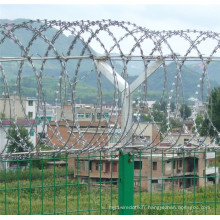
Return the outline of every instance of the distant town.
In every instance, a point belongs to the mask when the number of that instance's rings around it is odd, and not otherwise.
[[[62,148],[64,145],[78,149],[88,146],[99,147],[110,147],[116,145],[120,138],[121,130],[121,109],[110,104],[106,104],[99,106],[92,104],[76,104],[73,111],[71,100],[62,106],[56,106],[46,103],[39,105],[38,100],[34,97],[21,98],[17,96],[10,96],[6,94],[0,99],[1,122],[0,131],[0,152],[8,152],[6,147],[8,143],[8,131],[14,123],[18,127],[24,127],[28,132],[29,137],[32,144],[36,150],[42,149],[47,146]],[[173,142],[177,146],[183,146],[186,148],[198,147],[199,144],[196,138],[192,139],[194,135],[194,122],[191,116],[191,112],[195,111],[200,115],[204,114],[205,106],[201,101],[197,101],[194,106],[188,106],[190,113],[183,121],[183,126],[173,126],[170,132],[163,139],[161,131],[163,122],[157,120],[157,114],[153,120],[149,120],[149,111],[154,112],[156,107],[159,115],[162,112],[156,101],[147,101],[138,107],[135,101],[133,103],[133,126],[134,132],[131,146],[138,151],[144,146],[151,144],[159,150],[160,154],[154,153],[146,149],[142,151],[143,155],[140,160],[136,159],[134,163],[135,176],[139,177],[141,168],[142,176],[147,179],[141,181],[141,187],[149,191],[152,183],[153,190],[160,190],[162,182],[161,178],[166,176],[166,180],[163,184],[165,189],[169,189],[172,185],[172,177],[178,177],[175,180],[175,188],[180,189],[185,185],[186,189],[194,185],[194,178],[186,178],[183,180],[183,176],[191,177],[196,176],[196,186],[205,186],[205,179],[200,177],[208,176],[207,183],[211,185],[219,182],[219,178],[213,178],[213,176],[219,176],[219,168],[211,166],[215,157],[215,152],[199,153],[183,153],[179,152],[171,153]],[[79,171],[74,173],[79,176],[80,182],[88,182],[88,168],[90,172],[91,181],[98,181],[100,173],[100,161],[94,158],[89,161],[86,159],[79,159],[80,167]],[[107,181],[118,178],[118,157],[113,160],[107,155],[101,159],[101,172],[102,181]],[[170,110],[170,120],[177,120],[181,113],[174,108]],[[76,169],[76,163],[75,159],[68,159],[68,166]],[[205,137],[204,142],[210,143],[210,137]],[[137,108],[141,109],[142,114],[137,114]],[[151,180],[147,180],[151,172],[152,169],[152,176]],[[136,180],[135,185],[139,185],[141,180]],[[7,169],[10,169],[10,163],[7,163]],[[116,128],[111,135],[111,128]],[[62,166],[62,160],[58,164]],[[4,169],[3,163],[0,169]]]

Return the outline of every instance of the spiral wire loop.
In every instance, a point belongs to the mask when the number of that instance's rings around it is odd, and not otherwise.
[[[13,126],[19,131],[19,119],[16,104],[18,100],[25,123],[30,127],[29,132],[35,131],[36,143],[30,148],[27,143],[28,136],[22,139],[17,131],[18,139],[11,136],[0,151],[0,158],[24,158],[38,155],[73,154],[118,152],[132,146],[142,150],[182,151],[192,151],[204,149],[215,150],[219,148],[217,140],[220,136],[211,119],[208,109],[207,101],[210,96],[212,87],[209,77],[208,68],[210,63],[220,61],[218,56],[220,44],[219,33],[193,30],[157,31],[147,29],[128,22],[107,20],[93,21],[79,21],[71,22],[40,20],[30,20],[20,23],[7,23],[0,25],[0,51],[7,49],[7,54],[0,57],[0,71],[2,99],[2,115],[10,114],[6,119],[0,118],[0,128],[7,137],[9,129]],[[195,88],[191,88],[194,94],[191,98],[192,110],[193,132],[188,129],[184,120],[180,115],[180,107],[185,104],[188,98],[183,84],[184,70],[190,62],[200,64],[200,76],[198,81],[194,82]],[[163,85],[160,89],[160,107],[165,102],[164,114],[166,115],[166,126],[165,131],[155,117],[154,111],[149,105],[150,83],[149,70],[159,62],[152,74],[158,75],[157,79],[163,81]],[[80,120],[78,112],[80,99],[79,94],[79,89],[88,90],[84,82],[92,78],[97,82],[93,88],[95,100],[92,104],[92,112],[93,116],[100,115],[97,119],[92,118],[85,122]],[[36,91],[36,111],[32,120],[27,113],[24,97],[28,95],[23,90],[26,70],[34,80],[33,91]],[[56,66],[56,79],[57,83],[53,105],[53,120],[48,120],[48,99],[46,79],[50,72],[49,66]],[[204,114],[202,114],[202,121],[208,120],[217,136],[211,137],[208,133],[202,137],[199,132],[203,123],[198,124],[196,119],[198,115],[197,106],[198,101],[204,103]],[[131,70],[137,63],[141,68],[136,68],[136,75],[143,73],[144,79],[132,90],[134,75],[131,75]],[[175,117],[180,123],[178,130],[173,137],[173,126],[171,122],[174,113],[171,107],[174,102],[175,108]],[[111,75],[109,87],[105,89],[103,74],[104,70],[108,71]],[[7,151],[9,139],[17,143],[17,148],[12,152]],[[151,140],[147,139],[145,134],[151,125],[155,134]],[[184,144],[179,144],[179,140],[183,134],[190,136]],[[10,66],[16,66],[16,71],[13,75],[14,79],[9,79],[10,71]],[[106,95],[107,90],[111,91],[111,96],[108,100],[109,107],[107,112]],[[143,122],[143,114],[149,114],[151,120]],[[36,125],[41,127],[41,133],[45,134],[44,138],[37,132]],[[179,55],[176,48],[185,48]],[[170,64],[173,68],[174,74],[170,74]],[[169,143],[167,147],[161,147],[163,143]],[[209,54],[203,50],[208,47]],[[99,49],[99,53],[95,51],[95,46]],[[18,54],[12,53],[15,48]],[[114,138],[114,144],[109,143]],[[17,149],[22,148],[22,153]],[[39,49],[37,54],[35,48]],[[21,37],[25,35],[25,40]],[[134,142],[138,142],[137,147]]]

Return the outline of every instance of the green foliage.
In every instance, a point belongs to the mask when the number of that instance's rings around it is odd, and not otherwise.
[[[167,111],[167,102],[165,101],[160,102],[162,103],[156,102],[154,105],[154,109],[160,110],[161,111],[165,111],[163,112]],[[173,112],[175,109],[175,104],[176,103],[172,102],[170,104],[171,111]]]
[[[217,130],[218,131],[220,131],[220,116],[219,118],[220,110],[220,87],[216,87],[218,88],[214,88],[211,93],[208,102],[208,116],[209,116],[208,118],[206,114],[204,118],[204,120],[202,115],[197,115],[196,122],[196,123],[199,128],[198,130],[201,136],[205,136],[208,135],[212,137],[217,137],[218,141],[219,139],[217,132],[214,129],[212,125],[213,124]],[[211,123],[210,121],[211,119]]]
[[[33,145],[31,141],[30,140],[29,132],[28,131],[24,126],[20,126],[16,127],[15,125],[12,125],[9,129],[8,131],[7,138],[9,141],[8,148],[8,152],[24,152],[23,146],[24,147],[29,148],[25,150],[29,151],[27,150],[33,148]]]
[[[170,123],[171,127],[182,127],[182,122],[177,118],[178,119],[170,118]]]
[[[4,113],[0,112],[0,120],[6,119],[6,115]]]
[[[90,71],[94,69],[94,65],[92,60],[81,60],[80,68],[78,70],[77,76],[74,74],[77,67],[78,60],[69,60],[66,65],[66,69],[69,74],[69,78],[62,77],[62,81],[64,80],[67,85],[76,81],[77,81],[76,102],[91,103],[95,104],[97,102],[98,86],[98,77],[96,71]],[[165,85],[169,91],[172,87],[172,82],[177,73],[175,63],[168,64],[166,69],[168,74],[164,74],[164,68],[159,68],[148,80],[148,100],[157,100],[161,99],[162,89]],[[43,70],[41,83],[45,100],[50,103],[54,103],[56,96],[55,92],[58,88],[58,83],[62,68],[58,60],[47,61],[45,64]],[[22,97],[32,96],[35,97],[38,89],[38,82],[32,67],[30,63],[25,62],[22,68],[21,89],[21,93]],[[200,74],[194,71],[184,64],[181,71],[184,93],[186,97],[192,96],[199,80]],[[9,39],[5,39],[0,48],[0,55],[3,57],[17,57],[21,56],[21,50],[18,45]],[[19,63],[15,62],[5,63],[1,64],[7,74],[8,87],[13,90],[19,67]],[[66,54],[74,38],[74,34],[68,37],[61,33],[53,45],[60,54]],[[104,103],[112,103],[113,101],[114,87],[105,77],[101,75],[102,98]],[[29,54],[44,56],[49,46],[39,35],[29,49]],[[133,82],[138,76],[137,69],[143,71],[144,67],[143,62],[138,62],[132,63],[132,61],[128,63],[128,72],[132,74],[128,79],[129,83]],[[23,29],[18,29],[14,32],[16,36],[22,44],[26,47],[33,36],[33,32]],[[83,50],[84,46],[81,40],[77,39],[74,48],[69,55],[79,56]],[[43,33],[47,39],[52,40],[57,31],[55,28],[51,28]],[[121,74],[123,70],[123,62],[117,61],[112,61],[116,71]],[[38,61],[33,61],[37,72],[40,72],[42,63]],[[11,22],[16,24],[28,21],[24,19],[17,19]],[[4,89],[4,83],[0,83],[0,95]],[[33,23],[34,28],[38,28],[42,23]],[[7,23],[9,22],[4,19],[0,19],[0,24]],[[98,55],[93,49],[89,47],[89,49],[94,55]],[[50,50],[48,56],[54,56],[53,50]],[[71,91],[66,99],[67,100],[71,98]],[[86,48],[84,55],[90,54]],[[171,108],[173,112],[175,106],[171,104]],[[0,82],[4,81],[0,76]],[[64,101],[62,99],[57,101]]]
[[[187,104],[183,104],[182,106],[181,104],[180,111],[181,116],[185,121],[185,119],[190,117],[191,115],[191,110],[188,106]]]
[[[157,122],[161,123],[161,130],[164,134],[167,130],[167,120],[165,112],[166,112],[166,102],[162,102],[162,104],[155,103],[152,111],[151,114],[143,115],[143,120],[149,122],[153,122],[151,115],[153,116],[155,122]],[[174,127],[181,127],[182,125],[182,123],[177,119],[170,118],[170,122],[171,128]]]
[[[165,116],[164,112],[157,110],[159,109],[153,108],[153,112],[152,110],[151,115],[149,114],[147,115],[143,115],[143,120],[149,122],[153,122],[153,119],[154,119],[155,122],[157,122],[161,123],[161,130],[162,132],[166,132],[167,128],[166,123],[166,114]],[[153,116],[153,118],[152,117],[150,116]]]
[[[220,69],[220,63],[218,62],[210,62],[208,66],[207,64],[207,71],[209,74],[209,78],[212,82],[212,84],[215,83],[214,86],[216,86],[216,84],[220,85],[220,79],[219,75]],[[200,73],[201,75],[203,72],[203,68],[201,68],[201,63],[196,61],[197,62],[188,62],[187,65],[188,67],[196,72]]]
[[[30,142],[30,138],[28,130],[23,126],[15,127],[17,126],[13,125],[9,128],[7,135],[7,138],[9,142],[7,150],[9,152],[24,152],[24,148],[28,151],[33,148],[33,145],[31,141]],[[22,161],[20,162],[15,164],[15,165],[20,166],[26,166],[27,164],[27,162]],[[12,164],[14,163],[9,163]]]
[[[207,118],[203,119],[203,115],[199,114],[198,114],[196,118],[196,123],[197,129],[200,135],[203,136],[207,136],[209,132],[210,128],[209,120]]]
[[[68,214],[77,214],[78,209],[80,214],[106,214],[111,214],[110,206],[117,207],[118,205],[118,193],[117,186],[113,186],[105,184],[101,186],[97,181],[97,184],[79,183],[75,179],[65,178],[65,170],[63,170],[63,174],[59,175],[57,171],[54,176],[52,169],[51,172],[52,175],[47,178],[42,175],[39,179],[33,180],[28,171],[27,174],[27,179],[19,181],[20,190],[17,190],[18,179],[8,182],[6,186],[3,182],[0,186],[0,214],[5,214],[5,208],[7,205],[7,214],[17,214],[19,205],[20,214]],[[200,214],[216,214],[220,214],[220,206],[219,202],[220,196],[220,185],[215,186],[196,187],[195,192],[187,189],[183,190],[170,190],[158,192],[148,192],[144,191],[138,187],[135,187],[134,200],[134,206],[142,206],[134,210],[134,214],[162,214],[166,215],[173,214]],[[119,210],[115,209],[112,214],[117,214]],[[196,210],[190,209],[194,206],[198,207]],[[183,206],[188,208],[182,210]],[[175,210],[171,208],[175,206]],[[44,171],[46,175],[47,170]]]
[[[33,160],[31,164],[31,167],[41,169],[47,167],[47,162],[49,161],[45,160],[37,159],[35,160]]]
[[[212,91],[209,99],[208,110],[209,115],[213,124],[218,131],[220,131],[220,116],[219,118],[220,112],[220,87],[216,88],[215,87]],[[210,132],[211,136],[217,136],[217,132],[212,129],[210,129]]]
[[[6,174],[6,179],[7,183],[14,182],[12,181],[17,181],[18,177],[18,172],[19,174],[19,180],[22,181],[29,181],[30,179],[33,181],[41,180],[42,178],[42,170],[41,170],[37,168],[33,168],[23,169],[19,168],[15,170],[8,170]],[[54,172],[53,168],[51,169],[45,169],[44,167],[43,172],[43,178],[46,179],[53,178],[54,174]],[[66,168],[62,168],[56,167],[56,174],[55,172],[56,177],[64,177],[66,174]],[[5,173],[4,171],[0,171],[0,181],[1,183],[5,181]],[[74,173],[73,169],[68,168],[67,175],[73,175]],[[44,164],[46,160],[41,160],[41,164],[42,162]]]

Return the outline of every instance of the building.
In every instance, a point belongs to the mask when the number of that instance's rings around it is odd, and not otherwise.
[[[189,106],[192,112],[195,111],[199,114],[204,114],[206,109],[206,104],[208,103],[205,103],[199,100],[192,97],[188,99],[193,102],[194,102],[194,106]]]
[[[201,153],[192,154],[176,153],[152,153],[141,153],[141,158],[135,157],[134,166],[134,185],[142,188],[142,190],[151,191],[170,190],[174,189],[177,190],[185,188],[198,187],[204,187],[205,185],[210,185],[219,183],[219,167],[210,167],[209,164],[210,159],[213,159],[214,155]],[[88,155],[83,158],[73,161],[71,165],[75,168],[75,177],[79,179],[82,182],[95,182],[99,183],[100,179],[107,184],[111,182],[117,184],[118,178],[119,163],[118,155],[114,156],[104,155],[101,156],[101,161],[99,156],[88,158]]]
[[[59,121],[61,122],[50,121],[47,128],[47,142],[51,145],[53,145],[61,148],[65,145],[66,147],[70,146],[79,149],[81,149],[85,147],[92,147],[90,146],[99,147],[103,147],[107,145],[109,141],[108,136],[108,123],[103,121],[99,123],[100,122],[95,122],[81,121],[77,123],[72,121]]]
[[[140,187],[140,181],[139,179],[141,174],[141,187],[148,191],[171,190],[174,188],[176,190],[193,187],[194,185],[198,187],[203,187],[207,184],[219,183],[219,171],[217,167],[213,174],[213,167],[209,167],[209,160],[215,156],[208,153],[165,153],[151,154],[147,154],[142,156],[140,161],[136,161],[135,170],[135,178],[138,180],[134,183]],[[141,166],[141,172],[139,171]],[[215,179],[215,173],[217,177]]]
[[[107,154],[102,154],[100,159],[100,155],[93,155],[93,157],[89,158],[85,155],[77,161],[73,159],[69,164],[69,166],[74,168],[75,176],[79,178],[83,182],[87,182],[89,176],[91,182],[95,182],[100,181],[100,177],[102,180],[102,182],[108,182],[112,179],[113,181],[118,179],[118,156],[116,155],[111,156]],[[142,123],[136,124],[136,123],[132,126],[134,133],[132,140],[131,146],[138,148],[147,144],[151,143],[153,145],[157,145],[160,140],[160,136],[158,132],[158,128],[160,128],[160,124],[146,123]],[[121,131],[120,129],[116,129],[114,135],[110,139],[108,145],[110,147],[117,144],[120,137]],[[135,166],[136,164],[138,162],[135,162]]]
[[[104,109],[98,108],[93,108],[95,107],[91,104],[76,104],[73,112],[72,105],[64,105],[56,110],[56,120],[59,121],[66,120],[73,121],[73,119],[77,119],[79,121],[107,121],[111,115],[110,110],[107,108],[102,108]],[[72,114],[75,113],[74,115]]]
[[[190,148],[188,149],[197,147],[202,144],[206,144],[208,145],[211,141],[210,137],[198,137],[194,134],[188,133],[172,133],[168,135],[167,135],[164,140],[160,143],[160,147],[166,147],[168,148],[172,146],[172,143],[175,143],[175,146],[180,147],[188,148]]]
[[[142,189],[147,191],[170,190],[174,189],[177,190],[184,188],[201,187],[215,183],[219,184],[219,168],[210,166],[210,162],[215,158],[215,154],[209,152],[205,153],[201,152],[193,153],[174,152],[170,151],[163,153],[172,146],[170,143],[164,142],[160,143],[160,136],[158,130],[160,128],[160,124],[146,124],[140,123],[139,125],[135,124],[133,127],[135,134],[133,137],[133,141],[131,144],[131,148],[139,151],[141,146],[144,146],[150,143],[157,146],[158,151],[152,152],[149,150],[145,150],[141,151],[141,157],[138,157],[139,153],[136,154],[134,165],[134,172],[135,186],[141,186]],[[108,183],[112,181],[117,183],[118,179],[119,162],[118,155],[102,154],[100,159],[100,155],[93,155],[93,157],[88,158],[88,156],[80,157],[78,161],[74,160],[68,165],[75,168],[75,177],[84,182],[100,182],[100,181]],[[181,135],[177,134],[172,134],[175,141],[177,141],[177,145],[184,145],[187,147],[191,147],[192,145],[188,143],[192,134],[185,134]],[[118,139],[116,137],[114,143],[110,139],[109,146],[117,143]],[[115,136],[120,138],[120,131]],[[188,124],[191,128],[191,123]],[[207,139],[208,142],[211,141]]]
[[[21,98],[17,96],[10,96],[4,93],[2,98],[0,98],[0,113],[2,113],[4,117],[4,119],[35,119],[36,115],[36,98],[33,97]]]

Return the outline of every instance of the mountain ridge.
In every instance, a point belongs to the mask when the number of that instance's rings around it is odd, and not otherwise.
[[[77,83],[77,95],[78,99],[82,94],[82,101],[88,102],[97,98],[98,89],[100,80],[102,90],[105,95],[105,102],[110,102],[114,93],[114,86],[103,76],[96,72],[93,60],[83,60],[79,61],[75,60],[68,60],[63,67],[59,60],[54,61],[46,61],[44,65],[42,61],[32,61],[36,71],[33,71],[31,64],[27,62],[22,66],[21,79],[18,79],[18,75],[21,62],[16,62],[2,63],[6,77],[9,83],[10,90],[13,90],[13,86],[17,80],[21,80],[23,95],[34,94],[35,90],[37,93],[37,83],[35,79],[41,75],[42,75],[42,84],[45,84],[44,93],[47,94],[46,100],[52,103],[55,98],[54,91],[58,88],[57,84],[62,76],[63,78],[62,83]],[[150,95],[147,99],[155,99],[155,97],[151,94],[157,94],[156,99],[159,99],[165,85],[169,93],[171,89],[176,88],[171,84],[176,81],[177,69],[175,64],[171,62],[166,65],[168,74],[166,76],[162,67],[157,70],[154,74],[147,79],[148,85],[148,90]],[[201,73],[195,68],[185,64],[182,68],[181,73],[183,89],[186,98],[193,96],[197,90],[197,86],[200,81]],[[8,39],[0,44],[0,56],[5,57],[19,57],[24,55],[19,47],[11,40]],[[60,34],[58,39],[54,41],[54,46],[59,54],[63,55],[67,54],[70,45],[73,41],[75,36],[67,36],[63,34]],[[46,53],[49,46],[43,39],[37,38],[31,46],[30,46],[28,51],[30,56],[45,56]],[[130,61],[127,66],[127,72],[129,73],[127,81],[130,83],[134,81],[144,70],[144,62]],[[30,40],[33,36],[26,30],[16,30],[15,34],[23,45],[27,47]],[[81,56],[84,48],[83,42],[77,39],[76,44],[70,54],[72,56]],[[53,28],[42,33],[51,41],[58,30]],[[123,74],[123,64],[119,61],[112,61],[116,71],[121,75]],[[88,47],[83,55],[90,55],[90,50],[94,56],[98,54],[93,48]],[[211,85],[212,87],[220,85],[220,82],[211,80]],[[28,20],[19,19],[10,21],[16,23],[21,23]],[[47,56],[56,56],[56,53],[52,49]],[[87,99],[83,87],[88,90],[88,97]],[[3,84],[0,87],[1,94],[4,90]],[[0,24],[4,23],[5,20],[0,20]],[[2,39],[2,33],[0,36]]]

